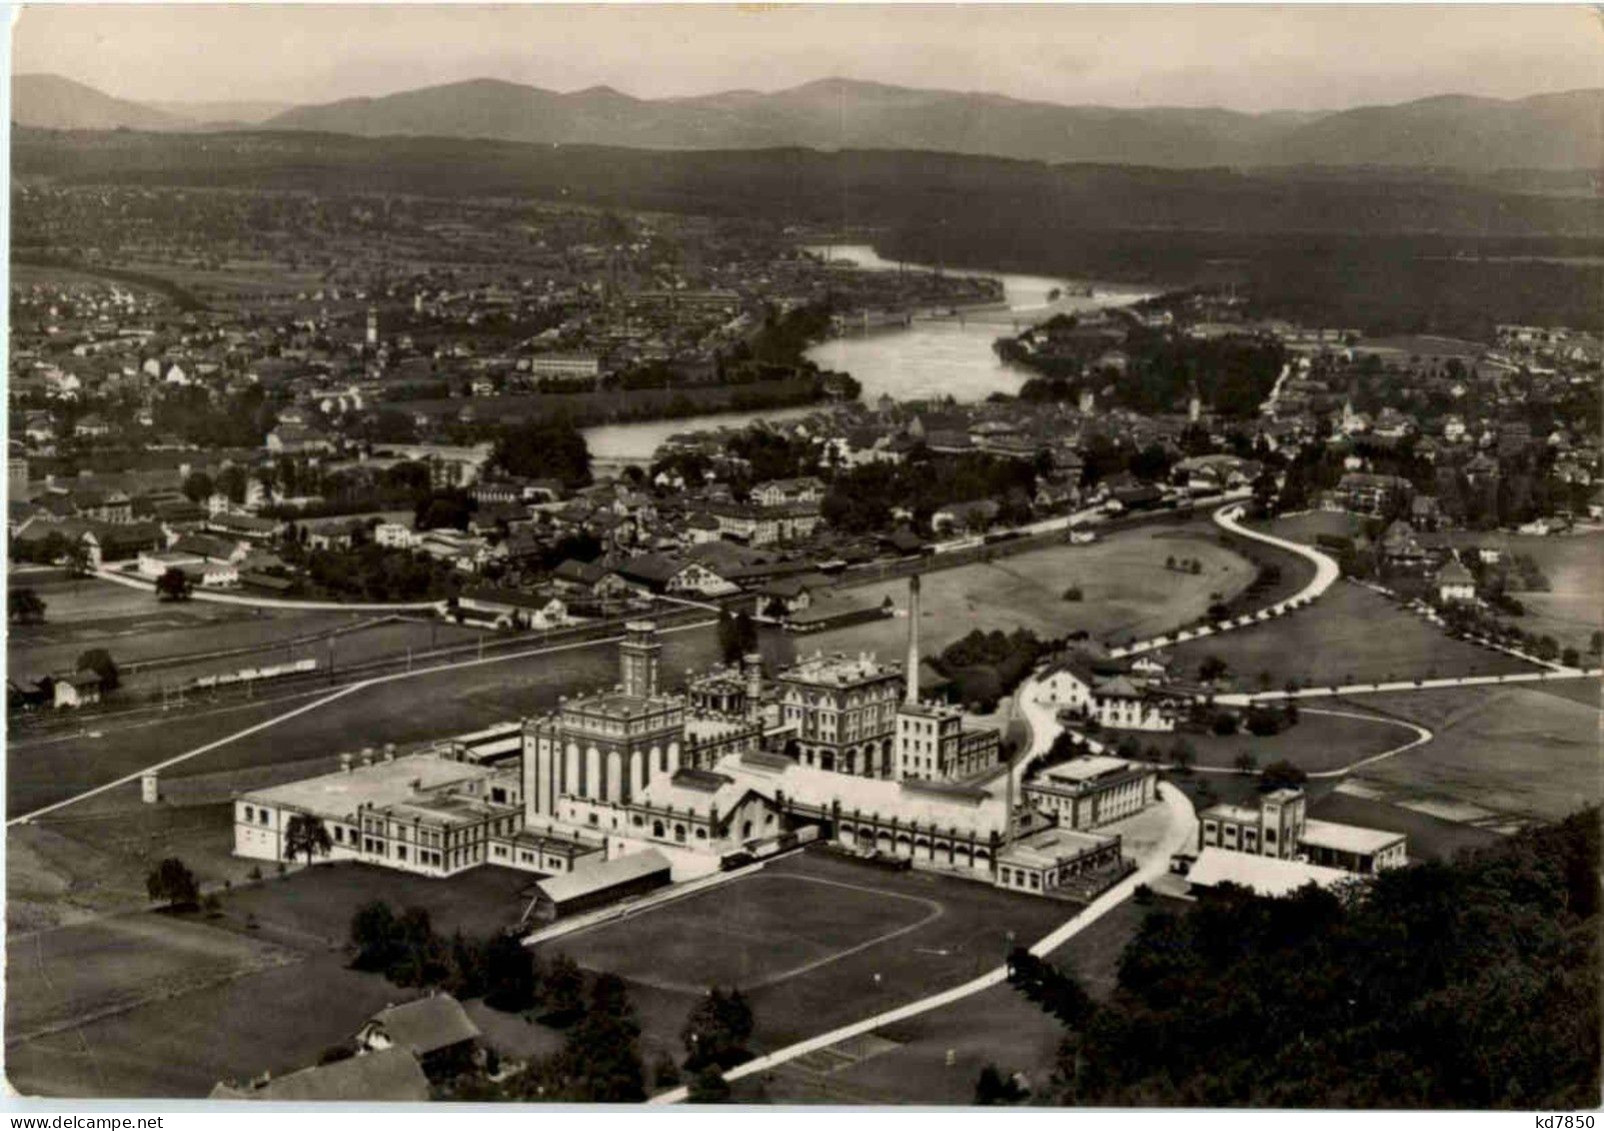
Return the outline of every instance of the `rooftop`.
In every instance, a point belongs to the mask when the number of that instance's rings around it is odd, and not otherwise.
[[[1046,770],[1045,776],[1053,780],[1075,783],[1084,783],[1102,777],[1122,772],[1131,768],[1130,763],[1118,758],[1102,755],[1088,755],[1074,758],[1063,764]]]
[[[536,886],[545,897],[555,903],[561,903],[655,873],[669,874],[671,867],[669,860],[655,849],[647,849],[581,868],[574,872],[556,875],[538,881]]]
[[[1302,840],[1304,844],[1357,854],[1374,854],[1405,839],[1405,834],[1312,819],[1307,819]]]
[[[371,1102],[424,1102],[430,1098],[429,1082],[413,1054],[405,1048],[390,1048],[304,1069],[260,1084],[218,1084],[210,1094],[210,1099],[298,1102],[366,1101]]]
[[[1062,860],[1101,848],[1119,839],[1113,836],[1081,832],[1058,827],[1050,827],[1018,838],[999,855],[999,863],[1009,863],[1031,867],[1050,867]]]
[[[1291,894],[1311,882],[1324,889],[1352,879],[1350,874],[1341,870],[1271,857],[1209,847],[1202,851],[1188,873],[1188,880],[1195,887],[1211,887],[1225,883],[1232,883],[1249,889],[1260,895],[1273,897]]]
[[[420,1056],[480,1037],[480,1030],[467,1015],[460,1003],[449,994],[437,994],[411,1002],[386,1008],[373,1016],[370,1023],[381,1028],[394,1046],[408,1050],[415,1055]]]
[[[776,679],[813,685],[846,686],[902,675],[900,665],[884,663],[872,654],[864,653],[854,656],[839,653],[830,654],[817,653],[777,673]]]
[[[243,794],[245,799],[297,809],[323,816],[347,816],[363,805],[384,808],[418,800],[418,791],[428,792],[450,785],[485,780],[493,776],[496,771],[479,765],[448,760],[429,753],[421,753],[353,768]]]

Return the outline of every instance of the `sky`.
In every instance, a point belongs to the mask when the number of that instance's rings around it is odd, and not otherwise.
[[[20,72],[53,72],[135,101],[226,101],[320,102],[489,76],[564,91],[604,84],[638,97],[684,96],[731,89],[777,90],[828,76],[904,85],[982,91],[1065,104],[1219,106],[1248,111],[1334,109],[1452,93],[1509,97],[1604,85],[1604,23],[1597,10],[1579,6],[1503,5],[1088,5],[745,4],[741,5],[239,5],[43,5],[26,7],[13,26],[13,68]]]

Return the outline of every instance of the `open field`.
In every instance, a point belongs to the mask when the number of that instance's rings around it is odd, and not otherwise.
[[[788,978],[746,990],[757,1023],[751,1047],[758,1052],[779,1047],[966,980],[1001,962],[1012,940],[1028,944],[1072,916],[1078,905],[1014,895],[978,882],[920,872],[892,872],[816,849],[771,863],[761,875],[830,880],[880,892],[900,918],[883,924],[917,922],[929,912],[918,904],[899,910],[897,900],[929,901],[944,911],[900,936],[875,943]],[[631,997],[641,1015],[643,1051],[648,1061],[661,1050],[682,1058],[678,1031],[703,989],[685,990],[631,980]],[[700,940],[708,939],[709,955],[697,957],[697,974],[727,986],[746,975],[745,955],[754,942],[714,931],[712,923],[675,915],[681,954],[692,953]],[[862,943],[865,932],[836,926],[831,904],[844,892],[820,888],[821,894],[796,897],[794,887],[787,911],[791,919],[781,930],[841,948]],[[631,918],[600,937],[608,958],[631,953],[633,963],[666,937],[651,921],[654,915],[674,912],[674,905]],[[588,932],[541,946],[540,953],[567,953],[583,964],[591,963]],[[649,970],[654,981],[689,982],[668,962]],[[707,900],[721,909],[730,889],[720,889]],[[763,897],[773,899],[784,888],[771,888]]]
[[[230,920],[252,915],[264,926],[273,926],[301,937],[343,946],[348,939],[351,917],[360,906],[375,899],[386,901],[398,912],[413,905],[429,911],[435,931],[448,935],[459,929],[468,935],[485,936],[500,932],[518,921],[529,901],[528,890],[537,877],[527,872],[487,865],[448,879],[418,876],[350,860],[301,869],[286,876],[223,894],[222,907]]]
[[[1251,754],[1260,767],[1284,758],[1310,774],[1333,770],[1406,743],[1416,737],[1412,730],[1379,716],[1365,719],[1323,713],[1300,705],[1298,723],[1276,735],[1257,738],[1244,728],[1234,735],[1186,734],[1181,737],[1194,748],[1197,766],[1234,768],[1237,757],[1244,752]],[[1175,740],[1171,735],[1157,736],[1159,748],[1167,752]]]
[[[350,1040],[372,1013],[417,994],[396,988],[377,976],[345,969],[343,955],[324,952],[287,966],[265,970],[82,1024],[73,1029],[6,1047],[8,1083],[25,1095],[109,1098],[134,1096],[204,1098],[219,1080],[251,1077],[267,1071],[280,1075],[315,1063],[323,1048]]]
[[[864,1048],[832,1048],[828,1054],[815,1054],[737,1084],[736,1098],[776,1103],[933,1104],[965,1105],[972,1102],[976,1078],[987,1063],[994,1063],[1005,1072],[1022,1071],[1033,1081],[1044,1081],[1051,1073],[1065,1027],[1012,987],[1004,984],[876,1032]],[[1105,999],[1114,989],[1119,957],[1148,910],[1126,901],[1052,955],[1052,962],[1072,972],[1095,998]],[[1164,910],[1187,906],[1162,900]]]
[[[1260,625],[1173,646],[1177,673],[1193,677],[1206,657],[1217,656],[1228,664],[1227,676],[1239,691],[1259,691],[1261,673],[1269,673],[1271,689],[1279,689],[1288,679],[1313,687],[1407,679],[1499,674],[1534,670],[1533,666],[1508,655],[1455,639],[1359,585],[1339,583],[1311,606]]]
[[[1394,803],[1468,823],[1507,824],[1502,818],[1556,820],[1604,799],[1599,756],[1599,709],[1538,688],[1512,687],[1455,689],[1370,697],[1372,706],[1418,720],[1436,732],[1433,742],[1356,773],[1353,782]]]
[[[10,579],[8,588],[32,588],[46,603],[46,628],[72,622],[105,620],[110,618],[149,615],[158,608],[154,593],[135,589],[96,577],[68,579],[53,570],[50,574],[23,574]]]
[[[1341,785],[1310,803],[1308,815],[1316,819],[1356,825],[1406,834],[1408,855],[1411,860],[1448,860],[1460,851],[1484,847],[1500,840],[1500,834],[1490,829],[1452,821],[1378,800],[1349,793]]]
[[[1087,545],[1053,547],[923,575],[921,645],[929,657],[974,629],[1011,631],[1023,626],[1045,639],[1084,629],[1096,638],[1121,641],[1154,635],[1201,617],[1214,600],[1227,600],[1251,583],[1255,571],[1245,559],[1213,540],[1170,529],[1135,528]],[[907,621],[899,616],[797,639],[799,648],[875,652],[888,659],[900,657],[906,649]],[[851,588],[854,600],[878,603],[889,595],[898,608],[906,608],[907,582],[898,580]],[[1199,559],[1203,571],[1195,576],[1165,568],[1167,557]],[[1063,592],[1077,584],[1085,596],[1081,602],[1064,601]]]
[[[226,804],[180,808],[140,804],[136,786],[107,797],[101,804],[72,809],[29,825],[6,829],[6,924],[9,932],[22,933],[54,927],[105,913],[138,910],[148,905],[144,878],[165,856],[181,857],[202,885],[244,882],[251,864],[232,857],[232,805]]]
[[[763,872],[726,883],[712,891],[648,912],[638,923],[628,919],[562,937],[559,946],[589,969],[613,972],[637,982],[692,994],[713,985],[737,985],[746,990],[779,982],[825,966],[851,952],[900,935],[945,913],[942,905],[931,900],[834,879]]]
[[[164,914],[143,912],[95,920],[14,940],[8,946],[8,989],[5,1022],[7,1042],[72,1026],[74,1022],[125,1009],[142,1002],[183,995],[191,990],[255,971],[298,961],[301,955],[252,937],[214,929],[201,921]]]
[[[175,776],[303,759],[392,742],[401,745],[435,739],[552,709],[559,695],[611,685],[617,681],[616,646],[598,642],[538,656],[463,667],[393,681],[355,691],[326,706],[228,744],[171,771]],[[319,692],[263,703],[201,708],[142,718],[137,726],[119,727],[98,720],[87,734],[51,736],[8,745],[7,815],[26,812],[236,732],[313,701]],[[717,657],[716,633],[708,627],[665,635],[661,670],[668,673],[708,667]]]
[[[1349,513],[1316,510],[1289,516],[1278,517],[1269,522],[1248,523],[1250,527],[1276,537],[1314,547],[1320,534],[1358,538],[1362,533],[1365,521],[1361,516]]]

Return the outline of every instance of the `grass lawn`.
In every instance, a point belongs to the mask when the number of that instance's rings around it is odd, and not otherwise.
[[[775,1103],[943,1104],[960,1105],[972,1103],[975,1082],[983,1066],[991,1062],[1006,1072],[1022,1071],[1035,1082],[1050,1077],[1064,1026],[1009,985],[992,988],[876,1032],[866,1048],[850,1044],[842,1053],[873,1053],[851,1062],[834,1055],[804,1057],[776,1071],[738,1082],[736,1098]],[[1095,998],[1104,999],[1113,992],[1120,955],[1148,910],[1127,900],[1053,954],[1050,960],[1073,972]],[[1157,906],[1185,906],[1162,901]]]
[[[377,976],[344,969],[344,956],[326,952],[289,965],[225,981],[87,1023],[75,1029],[6,1047],[6,1078],[21,1094],[105,1098],[136,1097],[204,1098],[219,1080],[254,1077],[267,1070],[278,1076],[314,1064],[323,1048],[350,1040],[373,1012],[416,996],[416,991],[398,989]]]
[[[1416,717],[1436,733],[1433,742],[1359,772],[1354,780],[1389,801],[1469,822],[1499,824],[1499,818],[1557,820],[1604,798],[1599,769],[1599,708],[1532,687],[1506,686],[1375,696],[1373,705],[1406,717]]]
[[[459,929],[471,936],[488,936],[516,923],[530,900],[525,893],[537,877],[523,872],[489,865],[448,879],[419,876],[353,861],[319,865],[223,894],[221,903],[230,922],[253,914],[261,925],[288,931],[296,936],[342,946],[348,941],[350,920],[358,908],[371,900],[386,900],[396,912],[415,906],[428,910],[435,932],[448,935]]]
[[[9,977],[5,1023],[8,1043],[148,1000],[169,997],[246,972],[298,961],[302,955],[259,939],[217,930],[194,918],[144,912],[95,920],[9,940],[7,951]]]
[[[613,972],[637,982],[694,993],[713,985],[736,985],[748,990],[821,968],[845,954],[920,925],[944,913],[942,905],[928,899],[833,879],[765,872],[728,883],[712,891],[652,911],[635,920],[617,921],[564,938],[554,944],[589,969]]]
[[[1299,723],[1274,736],[1256,737],[1243,728],[1236,735],[1188,734],[1182,736],[1195,750],[1197,766],[1233,768],[1240,753],[1250,753],[1260,767],[1285,759],[1307,772],[1322,772],[1337,769],[1413,740],[1414,732],[1382,717],[1363,719],[1323,713],[1300,705]],[[1158,741],[1159,748],[1167,753],[1176,740],[1167,734]]]
[[[612,685],[618,680],[616,649],[613,644],[590,644],[540,656],[496,662],[397,680],[350,693],[333,703],[221,747],[172,771],[177,775],[298,760],[392,742],[403,745],[456,734],[552,709],[560,695]],[[7,772],[7,812],[16,815],[184,752],[313,701],[309,693],[273,702],[192,709],[166,716],[143,716],[134,727],[97,723],[103,730],[9,744]],[[717,659],[717,635],[711,627],[667,634],[663,638],[662,669],[666,674],[706,668]]]
[[[1339,583],[1312,605],[1263,624],[1173,646],[1177,673],[1191,678],[1205,658],[1216,655],[1227,663],[1233,690],[1259,691],[1262,675],[1269,675],[1272,690],[1293,679],[1306,688],[1403,679],[1499,674],[1534,670],[1533,666],[1505,654],[1455,639],[1371,591],[1353,583]]]
[[[781,981],[758,986],[747,992],[757,1022],[751,1048],[759,1054],[969,979],[1001,962],[1011,942],[1029,943],[1072,916],[1077,905],[1011,894],[982,883],[920,872],[895,873],[815,850],[772,863],[762,876],[823,879],[877,890],[896,917],[862,906],[851,892],[816,885],[800,899],[789,885],[763,892],[765,900],[787,889],[792,892],[788,926],[757,924],[777,938],[788,932],[813,943],[821,957],[929,915],[924,901],[939,904],[944,912],[900,936],[884,940]],[[630,980],[630,994],[642,1021],[642,1048],[648,1064],[660,1053],[683,1059],[679,1030],[703,990],[692,978],[714,976],[727,986],[743,977],[746,948],[766,946],[767,933],[743,942],[706,919],[675,915],[672,921],[683,939],[672,939],[650,921],[657,915],[675,912],[675,905],[634,917],[602,936],[608,958],[642,971],[643,954],[659,959],[673,945],[675,959],[643,968],[650,981]],[[587,950],[589,932],[540,947],[541,953],[567,953],[584,963],[599,962],[604,954]],[[831,906],[852,895],[856,921],[873,914],[879,930],[864,930]],[[722,968],[693,953],[705,938]],[[726,888],[707,897],[723,918],[723,897],[738,890]],[[697,963],[694,974],[675,967],[681,959]],[[764,973],[772,974],[781,963],[765,963]]]
[[[46,603],[46,625],[151,614],[158,605],[152,592],[135,589],[96,577],[68,580],[64,576],[22,575],[11,588],[32,588]]]
[[[232,858],[232,806],[227,804],[182,808],[140,804],[135,786],[82,806],[24,825],[6,829],[6,922],[9,930],[25,932],[49,928],[107,912],[136,910],[146,906],[145,878],[160,860],[173,855],[183,860],[203,885],[245,881],[251,863]]]
[[[1308,815],[1312,818],[1407,834],[1407,853],[1411,860],[1448,860],[1461,850],[1483,847],[1498,841],[1501,835],[1489,829],[1452,821],[1374,799],[1347,793],[1339,786],[1310,805]]]
[[[1084,629],[1096,638],[1124,640],[1154,635],[1201,617],[1215,600],[1228,600],[1251,583],[1255,570],[1247,560],[1210,537],[1194,537],[1185,530],[1168,529],[1157,534],[1143,526],[1085,545],[1051,547],[923,575],[921,646],[928,657],[975,629],[1011,631],[1023,626],[1045,639]],[[901,616],[798,639],[799,648],[851,651],[870,650],[886,658],[900,658],[906,649],[907,621]],[[906,609],[907,580],[896,580],[851,588],[853,599],[879,603],[888,595],[900,609]],[[1167,557],[1199,559],[1203,571],[1196,576],[1164,568]],[[1062,595],[1072,584],[1082,588],[1083,601],[1066,602]]]
[[[1252,528],[1276,537],[1310,546],[1316,546],[1319,535],[1323,534],[1360,539],[1366,519],[1347,512],[1311,511],[1305,513],[1277,518],[1267,523],[1249,523]]]

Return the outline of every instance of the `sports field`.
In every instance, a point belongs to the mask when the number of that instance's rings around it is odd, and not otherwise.
[[[1312,605],[1263,624],[1175,646],[1171,651],[1178,665],[1171,673],[1194,678],[1203,659],[1215,655],[1228,664],[1227,676],[1240,691],[1260,691],[1262,675],[1268,675],[1273,690],[1291,679],[1308,688],[1409,679],[1498,674],[1536,670],[1534,666],[1506,654],[1450,638],[1445,633],[1357,584],[1341,581]]]
[[[765,872],[735,880],[710,891],[643,914],[639,921],[622,920],[562,938],[560,948],[590,969],[612,971],[637,982],[693,993],[713,985],[738,985],[747,991],[817,970],[847,955],[907,933],[945,913],[940,902],[837,879]]]
[[[716,888],[702,903],[673,903],[603,928],[553,940],[538,949],[543,954],[566,953],[584,965],[625,971],[643,1025],[642,1044],[649,1061],[659,1050],[683,1057],[678,1034],[689,1011],[710,984],[742,985],[755,1015],[754,1052],[777,1048],[970,979],[1000,963],[1013,943],[1028,944],[1073,916],[1078,905],[1008,893],[984,883],[921,872],[894,872],[814,849],[770,863],[762,884]],[[727,900],[744,900],[745,906],[732,914]],[[789,949],[792,939],[806,940],[803,949]],[[746,924],[737,932],[725,928],[734,922]]]
[[[1215,540],[1211,526],[1192,525],[1182,532],[1170,527],[1157,534],[1148,526],[1119,532],[1092,544],[1047,548],[924,575],[922,585],[921,645],[930,656],[974,629],[1010,632],[1022,626],[1047,639],[1083,629],[1098,639],[1121,641],[1158,634],[1203,616],[1211,602],[1229,600],[1253,581],[1253,565]],[[886,658],[900,657],[906,646],[907,620],[899,616],[797,639],[799,648],[875,652]],[[877,603],[889,596],[898,609],[906,609],[907,581],[899,580],[851,588],[852,598]],[[1195,575],[1166,568],[1167,558],[1199,560],[1201,572]],[[1081,602],[1066,601],[1063,594],[1073,585],[1083,590]]]

